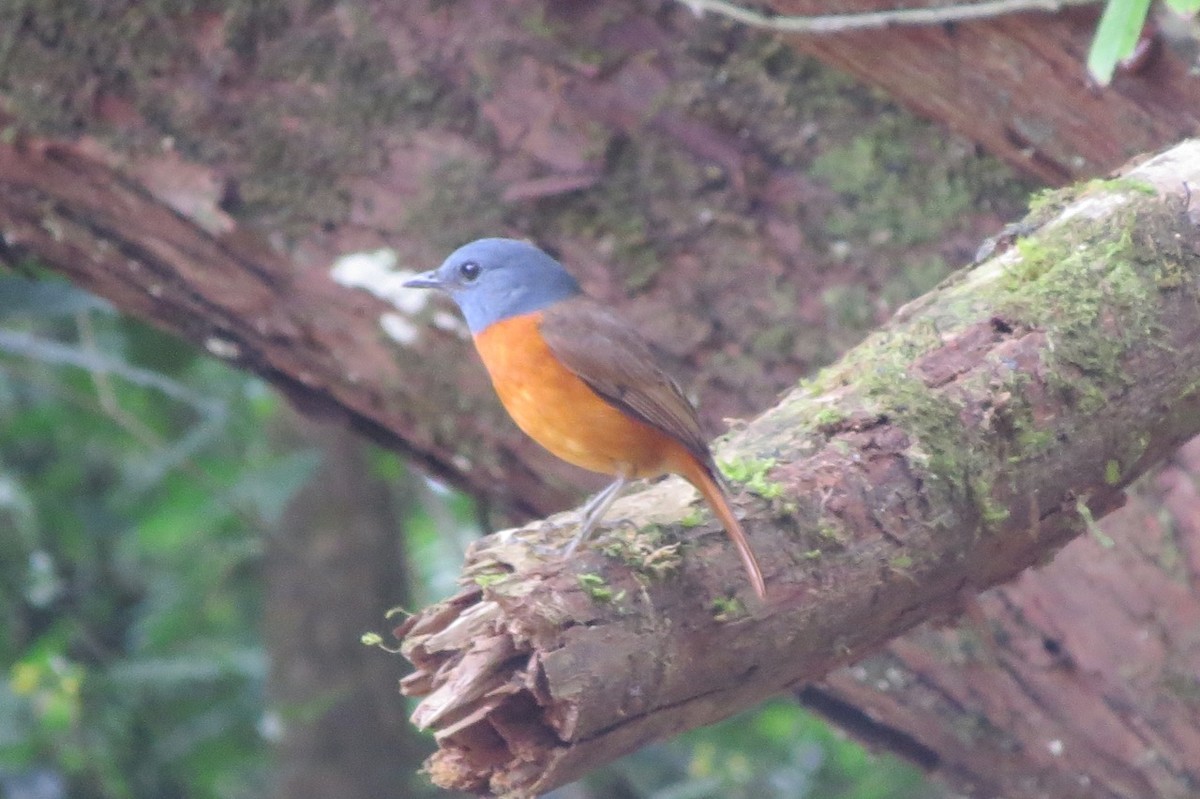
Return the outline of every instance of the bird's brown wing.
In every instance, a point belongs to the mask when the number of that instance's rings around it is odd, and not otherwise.
[[[544,311],[540,329],[546,344],[563,365],[575,374],[604,399],[642,421],[674,437],[712,471],[713,463],[708,445],[694,409],[678,385],[661,367],[647,344],[629,325],[607,309],[588,299],[580,297],[556,303]]]

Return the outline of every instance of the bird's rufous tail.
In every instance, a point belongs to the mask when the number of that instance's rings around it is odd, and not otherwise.
[[[756,594],[760,600],[766,600],[766,587],[759,565],[741,525],[734,514],[726,491],[717,478],[699,461],[693,460],[693,466],[684,475],[698,490],[724,526],[740,557]]]

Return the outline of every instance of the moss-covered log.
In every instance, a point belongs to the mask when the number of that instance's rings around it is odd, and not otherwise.
[[[544,550],[571,533],[569,515],[490,537],[476,547],[466,570],[470,588],[403,624],[404,652],[418,668],[403,684],[407,693],[425,697],[413,718],[436,732],[441,748],[429,767],[437,783],[473,791],[521,795],[542,792],[651,740],[718,719],[858,658],[925,619],[958,612],[964,598],[1038,563],[1121,502],[1127,484],[1200,428],[1200,212],[1191,206],[1188,184],[1200,185],[1200,141],[1189,141],[1116,179],[1041,198],[1027,220],[989,256],[902,310],[890,324],[723,443],[717,453],[741,491],[737,499],[766,572],[771,603],[756,607],[718,527],[694,510],[695,497],[675,479],[653,486],[615,506],[616,523],[586,552],[564,563]]]

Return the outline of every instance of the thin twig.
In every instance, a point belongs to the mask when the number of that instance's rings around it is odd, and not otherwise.
[[[0,350],[48,364],[73,366],[84,369],[91,373],[102,373],[111,374],[132,384],[155,390],[171,399],[188,405],[205,415],[223,415],[226,411],[224,403],[200,395],[182,384],[154,372],[134,366],[116,358],[16,330],[0,329]]]
[[[193,464],[192,456],[216,436],[229,416],[226,402],[198,394],[185,385],[159,374],[127,363],[120,359],[108,356],[95,349],[86,330],[82,331],[83,346],[76,347],[21,331],[0,329],[0,351],[27,358],[46,364],[71,366],[86,370],[92,376],[102,409],[144,446],[158,450],[157,457],[139,465],[138,473],[129,475],[129,485],[137,492],[155,483],[170,470],[179,466],[190,469],[192,474],[199,473],[215,487],[221,484]],[[156,391],[172,400],[188,405],[196,411],[200,419],[185,435],[167,445],[148,428],[137,429],[127,426],[128,416],[116,405],[111,405],[105,396],[105,387],[111,390],[107,376],[115,377],[130,384]]]
[[[101,407],[115,423],[136,439],[144,446],[157,449],[163,447],[163,439],[147,425],[124,409],[117,398],[116,390],[110,379],[110,372],[103,370],[88,370]],[[96,341],[95,332],[90,313],[86,311],[80,311],[75,314],[76,325],[80,340],[80,347],[85,355],[95,361],[101,357]]]
[[[921,8],[889,9],[871,12],[804,16],[782,16],[750,9],[724,0],[678,0],[699,16],[711,12],[754,27],[789,33],[829,34],[854,30],[876,29],[904,25],[931,25],[994,17],[1013,13],[1033,11],[1056,12],[1066,7],[1096,4],[1102,0],[987,0],[977,3]]]

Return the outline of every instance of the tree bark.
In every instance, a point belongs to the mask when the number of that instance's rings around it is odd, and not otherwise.
[[[667,354],[686,385],[695,386],[709,425],[750,414],[890,313],[896,296],[911,297],[908,275],[932,262],[962,263],[981,237],[1015,215],[1011,194],[957,142],[904,122],[893,108],[816,69],[771,38],[713,19],[698,20],[677,3],[465,2],[442,8],[419,3],[255,4],[168,18],[112,3],[77,20],[44,4],[0,7],[0,261],[43,264],[236,365],[257,371],[308,411],[331,415],[412,456],[510,518],[544,515],[579,497],[578,475],[541,453],[508,424],[461,338],[412,318],[416,342],[389,338],[379,321],[402,314],[385,302],[332,284],[328,266],[346,253],[392,248],[403,265],[428,269],[450,247],[480,233],[532,236],[557,248],[592,293],[619,307]],[[859,64],[910,103],[939,116],[948,112],[934,96],[949,89],[971,109],[949,123],[1048,181],[1112,166],[1122,154],[1163,145],[1196,109],[1195,81],[1173,55],[1097,94],[1080,83],[1087,22],[1081,13],[1064,22],[1044,15],[983,28],[898,31],[809,42],[836,63]],[[905,642],[927,655],[912,680],[881,681],[906,665],[893,655],[824,694],[843,722],[853,700],[885,740],[986,794],[988,786],[1070,785],[1091,762],[1073,761],[1074,739],[1032,733],[1019,742],[1042,757],[1013,756],[1008,731],[1025,717],[987,702],[986,668],[971,669],[971,695],[949,692],[941,714],[924,711],[931,660],[961,644],[924,633]],[[1182,465],[1174,470],[1176,525],[1138,539],[1143,559],[1161,557],[1159,568],[1105,572],[1160,588],[1176,579],[1169,553],[1200,551]],[[1165,677],[1138,694],[1143,704],[1185,702],[1194,646],[1182,635],[1164,639]],[[1082,611],[1047,626],[1067,648],[1097,622]],[[1110,653],[1094,650],[1079,690],[1088,689],[1091,673],[1112,674]],[[1004,599],[1017,619],[1038,615],[1024,593]],[[1061,115],[1082,101],[1089,124],[1067,124]],[[979,754],[949,731],[975,730]],[[1103,596],[1105,582],[1092,569],[1093,596]],[[1055,113],[1052,131],[1039,128],[1042,113]],[[861,315],[856,327],[836,318],[847,311]],[[986,31],[1017,31],[993,42]]]
[[[1200,83],[1190,71],[1191,66],[1170,45],[1167,36],[1151,21],[1144,32],[1146,57],[1137,67],[1120,70],[1110,86],[1102,88],[1092,83],[1084,66],[1102,6],[1098,5],[1050,14],[1038,12],[1002,15],[990,20],[787,38],[798,49],[885,91],[890,97],[925,117],[935,119],[976,142],[1014,167],[1053,185],[1114,170],[1134,155],[1155,149],[1200,130]],[[811,0],[773,0],[771,6],[782,14],[829,13],[828,4]],[[874,10],[882,4],[868,0],[846,0],[837,11],[844,13]]]
[[[1040,569],[1025,571],[1011,583],[982,595],[974,618],[949,631],[925,627],[889,644],[881,654],[836,672],[801,693],[801,701],[870,744],[903,754],[971,796],[1073,799],[1189,799],[1200,791],[1200,713],[1196,675],[1200,673],[1200,560],[1200,506],[1195,475],[1200,467],[1200,440],[1193,440],[1171,458],[1168,467],[1138,486],[1127,506],[1108,517],[1095,534],[1081,536]]]
[[[1190,207],[1189,183],[1200,180],[1200,140],[1189,141],[1135,169],[1121,180],[1057,198],[1032,215],[1020,240],[904,309],[891,324],[736,434],[718,454],[732,462],[745,490],[738,498],[769,583],[770,603],[755,607],[719,529],[682,530],[690,493],[674,478],[614,506],[619,529],[570,562],[543,554],[547,537],[564,538],[577,519],[557,519],[494,535],[474,547],[465,572],[475,585],[408,620],[398,631],[417,670],[402,683],[407,694],[425,696],[413,719],[436,733],[440,749],[428,766],[437,785],[497,795],[538,795],[651,740],[717,720],[859,657],[925,620],[956,613],[966,598],[1039,562],[1121,503],[1125,486],[1200,430],[1200,211]],[[1195,719],[1185,706],[1171,720],[1184,732]]]

